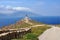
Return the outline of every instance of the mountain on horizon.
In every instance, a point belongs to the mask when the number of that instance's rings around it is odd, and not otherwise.
[[[0,18],[13,18],[17,17],[15,18],[24,17],[26,14],[30,17],[37,17],[42,16],[35,13],[28,11],[15,11],[14,13],[10,14],[6,14],[0,13]]]

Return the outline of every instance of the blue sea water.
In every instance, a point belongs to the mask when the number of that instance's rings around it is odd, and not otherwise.
[[[60,17],[31,17],[31,19],[35,21],[40,22],[47,24],[60,24]],[[18,21],[22,19],[23,18],[0,18],[0,27],[2,26],[11,25],[9,24],[14,24]]]
[[[54,25],[59,24],[60,24],[60,17],[40,17],[36,18],[37,17],[33,18],[33,20],[37,20],[35,21],[40,22],[47,24],[56,24]]]

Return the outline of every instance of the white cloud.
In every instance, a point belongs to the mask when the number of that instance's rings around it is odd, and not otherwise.
[[[15,11],[31,11],[31,9],[26,7],[12,7],[12,6],[4,6],[4,5],[2,5],[0,6],[1,9],[0,9],[0,13],[3,13],[3,14],[13,14]],[[1,10],[2,9],[2,10]]]
[[[14,7],[11,9],[15,10],[22,11],[20,10],[30,11],[30,9],[25,7]]]
[[[5,6],[5,9],[10,9],[18,11],[31,11],[31,9],[26,7],[15,7],[9,6]]]

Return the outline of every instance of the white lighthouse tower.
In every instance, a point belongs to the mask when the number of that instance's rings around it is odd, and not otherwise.
[[[34,23],[32,23],[30,18],[26,15],[22,21],[24,21],[24,22],[29,24],[32,25]]]
[[[23,18],[24,22],[28,23],[30,19],[27,15],[26,15],[24,19]]]

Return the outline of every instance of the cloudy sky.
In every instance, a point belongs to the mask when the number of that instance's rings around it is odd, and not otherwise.
[[[13,10],[21,11],[21,10],[34,12],[34,13],[45,16],[60,16],[60,0],[0,0],[0,15],[1,13],[4,14],[8,14],[9,15],[13,13],[15,11]]]

